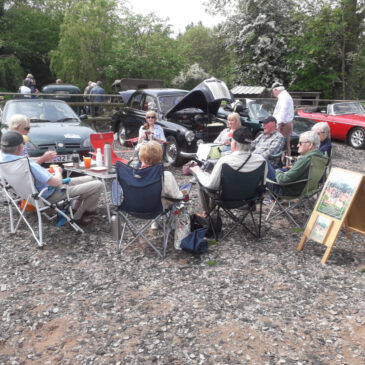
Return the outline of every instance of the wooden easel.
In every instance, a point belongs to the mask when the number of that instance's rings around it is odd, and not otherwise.
[[[343,223],[345,227],[348,239],[351,239],[351,230],[365,235],[365,176],[359,173],[343,169],[333,168],[328,178],[320,196],[309,220],[297,249],[301,251],[305,243],[308,238],[318,242],[326,246],[327,248],[321,262],[322,264],[326,263]]]

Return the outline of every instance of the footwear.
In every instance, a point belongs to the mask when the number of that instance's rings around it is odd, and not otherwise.
[[[155,220],[151,225],[151,229],[154,230],[160,229],[159,228],[159,226],[157,222]]]
[[[275,201],[273,199],[267,198],[263,200],[263,204],[266,205],[270,205]]]

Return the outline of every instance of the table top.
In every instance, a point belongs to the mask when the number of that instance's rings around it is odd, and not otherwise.
[[[95,166],[93,166],[89,169],[85,169],[85,167],[81,166],[78,168],[73,167],[69,166],[64,166],[64,170],[66,171],[73,172],[90,176],[103,179],[112,179],[116,178],[116,174],[114,166],[109,172],[108,170],[100,171],[93,170],[94,167],[95,169]]]

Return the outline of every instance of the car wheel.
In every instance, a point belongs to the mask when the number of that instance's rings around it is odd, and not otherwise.
[[[184,160],[180,155],[180,151],[176,138],[173,136],[168,136],[167,139],[167,145],[165,145],[165,158],[168,163],[175,166],[179,166],[183,164]]]
[[[356,149],[361,149],[365,147],[365,131],[363,128],[357,127],[350,131],[348,138],[349,145]]]

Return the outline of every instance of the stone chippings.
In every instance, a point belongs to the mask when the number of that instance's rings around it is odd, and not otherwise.
[[[97,211],[101,219],[95,219],[82,236],[65,226],[61,228],[46,223],[47,243],[43,250],[38,250],[28,231],[23,227],[15,238],[9,232],[9,221],[6,209],[1,204],[0,283],[0,364],[272,364],[363,364],[365,360],[365,274],[362,270],[365,265],[365,238],[355,234],[352,242],[341,232],[326,266],[319,264],[325,247],[312,242],[307,243],[301,253],[295,250],[302,234],[292,230],[289,224],[280,219],[273,225],[263,224],[263,238],[255,239],[237,229],[228,240],[210,246],[209,252],[199,257],[175,250],[170,242],[166,259],[162,260],[142,241],[118,256],[105,215],[105,209],[100,205]],[[364,173],[364,151],[357,151],[336,143],[338,156],[335,165]],[[197,193],[193,190],[190,211],[197,210]],[[180,175],[180,169],[173,169],[180,182],[188,179]],[[304,222],[306,218],[298,211],[298,218]]]

